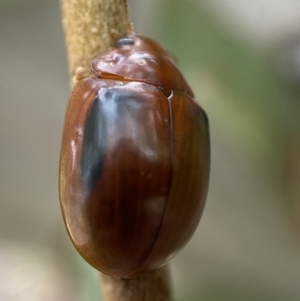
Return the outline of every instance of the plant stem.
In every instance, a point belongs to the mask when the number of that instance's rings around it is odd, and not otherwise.
[[[127,280],[119,278],[115,278],[102,274],[100,278],[102,281],[102,290],[106,298],[105,301],[172,301],[172,292],[170,284],[170,275],[169,270],[166,265],[165,267],[155,270],[142,275],[136,278]]]
[[[69,69],[73,84],[82,77],[90,76],[94,76],[90,68],[91,61],[94,55],[114,45],[119,38],[126,35],[128,26],[127,12],[124,4],[124,0],[61,0],[63,19],[69,63]]]
[[[61,0],[61,3],[69,64],[69,68],[72,87],[78,79],[85,77],[95,77],[90,68],[91,61],[95,54],[108,48],[114,45],[119,38],[126,35],[131,29],[127,14],[126,1],[122,0]],[[169,269],[165,267],[160,269],[152,271],[137,278],[128,280],[120,279],[101,274],[101,279],[104,298],[107,301],[172,301]]]

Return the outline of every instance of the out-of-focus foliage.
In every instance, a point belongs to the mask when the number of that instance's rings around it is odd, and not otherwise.
[[[238,149],[256,157],[262,163],[266,161],[274,167],[281,167],[278,158],[282,153],[289,131],[294,127],[299,115],[299,105],[298,96],[278,73],[274,62],[264,54],[258,52],[246,39],[242,40],[226,29],[208,11],[199,0],[198,6],[195,1],[172,0],[164,2],[161,20],[161,40],[180,57],[180,61],[186,70],[190,70],[193,74],[188,74],[193,82],[193,87],[200,102],[203,95],[205,103],[212,102],[217,117],[224,127],[224,131],[231,134]]]

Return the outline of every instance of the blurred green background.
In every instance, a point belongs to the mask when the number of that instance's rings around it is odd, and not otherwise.
[[[207,204],[201,223],[189,244],[171,263],[176,301],[246,301],[250,300],[275,301],[299,300],[300,292],[300,100],[300,5],[297,1],[245,0],[163,0],[129,0],[129,7],[135,30],[157,39],[177,56],[181,69],[193,88],[197,99],[209,114],[212,143],[212,162],[211,181]],[[64,112],[69,93],[68,69],[58,1],[34,0],[0,0],[0,225],[0,301],[33,301],[40,300],[101,301],[96,272],[83,261],[73,248],[64,228],[59,206],[57,182],[59,150]]]

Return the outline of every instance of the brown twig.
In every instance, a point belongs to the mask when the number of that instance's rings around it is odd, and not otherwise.
[[[61,3],[65,33],[70,72],[73,84],[79,78],[93,75],[90,69],[91,60],[95,54],[110,47],[121,37],[127,34],[128,26],[128,21],[127,10],[123,0],[61,0]]]
[[[128,20],[126,0],[61,0],[61,4],[62,10],[70,72],[72,85],[80,78],[88,76],[94,76],[90,69],[90,62],[94,55],[100,51],[104,50],[115,44],[117,40],[131,30],[131,26]],[[126,280],[115,278],[105,275],[100,275],[104,297],[106,301],[172,301],[169,270],[165,267],[160,269],[150,272],[135,279]]]
[[[102,281],[102,290],[106,298],[105,301],[172,301],[172,292],[170,284],[170,276],[168,267],[164,267],[159,269],[158,269],[140,276],[137,278],[128,280],[117,278],[113,278],[109,276],[102,274],[100,278]]]

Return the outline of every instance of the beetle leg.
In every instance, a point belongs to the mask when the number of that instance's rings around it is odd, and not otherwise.
[[[78,82],[78,81],[83,79],[89,77],[88,73],[87,73],[85,68],[81,66],[79,67],[77,67],[76,71],[75,69],[75,73],[73,77],[73,81],[74,83]]]

